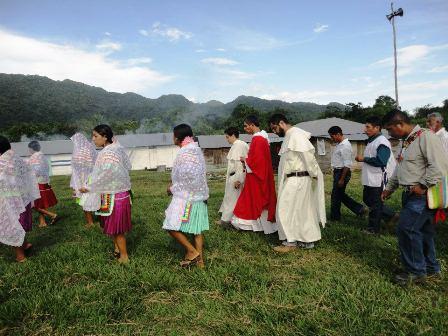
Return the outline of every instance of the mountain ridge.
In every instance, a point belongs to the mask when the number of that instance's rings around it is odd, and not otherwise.
[[[209,125],[211,130],[221,127],[223,121],[227,119],[239,104],[243,104],[264,113],[280,109],[284,110],[293,122],[316,119],[326,110],[327,106],[309,102],[296,102],[290,103],[279,100],[268,100],[252,96],[240,95],[230,102],[224,103],[214,99],[204,103],[194,103],[181,94],[166,94],[156,98],[148,98],[133,92],[120,93],[107,91],[102,88],[67,79],[57,81],[44,76],[11,74],[0,73],[0,131],[8,130],[16,125],[26,124],[32,130],[27,130],[22,134],[31,134],[37,131],[58,133],[58,129],[70,128],[61,132],[67,134],[81,125],[88,127],[94,122],[115,122],[132,123],[132,130],[138,130],[143,123],[147,126],[153,124],[164,129],[171,129],[176,123],[185,122],[195,125]],[[35,130],[32,125],[40,125],[40,130]],[[342,108],[346,105],[331,102]],[[48,125],[56,125],[53,132]],[[138,131],[143,132],[144,128]]]

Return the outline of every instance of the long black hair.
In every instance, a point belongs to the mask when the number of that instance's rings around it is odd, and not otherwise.
[[[0,155],[2,155],[7,151],[11,149],[11,146],[9,140],[5,137],[0,135]]]
[[[41,150],[41,146],[39,142],[37,140],[33,140],[28,144],[28,148],[32,149],[33,151],[38,152]]]
[[[193,133],[192,129],[189,125],[185,124],[181,124],[174,127],[173,130],[174,137],[178,139],[179,142],[181,142],[187,137],[193,137]]]
[[[110,126],[105,124],[99,124],[101,125],[97,125],[93,130],[102,136],[106,137],[107,141],[112,144],[113,140],[112,140],[114,135],[112,130]]]

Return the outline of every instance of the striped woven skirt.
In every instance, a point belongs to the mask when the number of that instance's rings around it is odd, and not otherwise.
[[[40,199],[34,201],[34,208],[45,209],[50,208],[54,206],[58,203],[57,199],[50,185],[48,184],[39,184],[40,198]]]
[[[122,234],[131,230],[132,226],[131,221],[131,203],[130,194],[127,190],[126,192],[121,192],[114,195],[113,208],[112,213],[108,216],[100,216],[101,225],[105,234],[110,235],[115,235]]]
[[[25,232],[28,232],[32,230],[32,217],[31,204],[28,204],[25,209],[25,211],[20,214],[19,221],[23,228]]]

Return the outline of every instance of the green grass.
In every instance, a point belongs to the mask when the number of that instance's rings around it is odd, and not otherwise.
[[[33,253],[25,264],[15,264],[11,247],[0,246],[0,335],[283,335],[448,335],[448,281],[404,288],[392,284],[391,279],[399,264],[396,239],[392,233],[379,237],[363,236],[359,230],[366,224],[345,211],[342,223],[330,223],[323,231],[323,239],[314,250],[293,252],[287,255],[277,255],[271,249],[277,242],[277,236],[267,237],[261,234],[225,231],[214,225],[223,192],[223,182],[218,179],[210,181],[211,197],[209,203],[211,231],[206,234],[206,270],[183,270],[178,267],[182,252],[161,228],[165,209],[169,201],[165,191],[169,175],[150,172],[132,172],[134,197],[133,209],[133,229],[127,238],[131,262],[128,266],[117,265],[112,256],[112,242],[98,229],[85,230],[81,209],[71,200],[68,177],[54,177],[52,182],[60,202],[55,209],[64,218],[55,225],[46,229],[34,228],[28,238],[34,245]],[[446,272],[448,231],[446,222],[438,228],[438,256]],[[359,200],[362,196],[359,178],[355,175],[348,191]],[[398,194],[390,202],[398,209]]]

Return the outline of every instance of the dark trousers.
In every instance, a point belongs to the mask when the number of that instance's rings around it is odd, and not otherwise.
[[[434,211],[427,208],[427,195],[417,195],[404,192],[402,196],[402,208],[397,229],[397,234],[402,264],[407,272],[418,275],[430,274],[440,272],[440,265],[436,258],[435,243],[434,245],[435,230],[433,222]]]
[[[357,215],[359,215],[363,207],[363,205],[357,202],[349,196],[345,192],[347,184],[348,184],[351,177],[351,172],[349,171],[345,177],[343,186],[339,188],[338,183],[339,179],[342,173],[342,169],[335,169],[333,172],[333,187],[331,197],[331,209],[330,220],[340,220],[341,216],[341,203],[343,204],[354,213]]]
[[[383,219],[387,221],[391,219],[395,214],[393,210],[386,206],[384,204],[381,199],[381,195],[384,187],[376,187],[364,186],[363,193],[363,201],[369,208],[368,230],[373,231],[371,232],[379,233],[380,229],[381,219]]]

